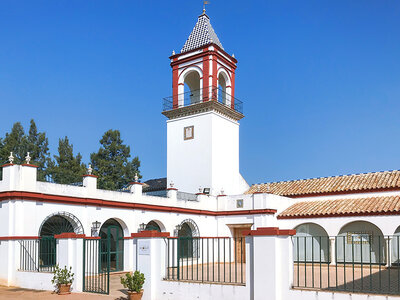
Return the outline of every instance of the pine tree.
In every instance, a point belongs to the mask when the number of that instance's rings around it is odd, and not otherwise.
[[[136,173],[141,177],[139,173],[140,162],[138,157],[135,157],[131,160],[129,160],[130,156],[130,147],[123,144],[123,140],[121,139],[119,130],[109,130],[105,132],[100,142],[101,146],[97,153],[92,153],[91,158],[92,166],[95,174],[99,176],[98,185],[100,189],[115,190],[120,189],[133,180]]]
[[[48,174],[47,168],[50,162],[50,155],[48,146],[49,146],[48,140],[45,133],[37,131],[37,127],[33,119],[30,122],[30,127],[28,136],[26,138],[26,152],[30,152],[32,159],[31,163],[38,166],[38,181],[45,181]]]
[[[27,138],[24,132],[23,127],[20,122],[16,122],[13,126],[10,133],[6,133],[5,137],[2,141],[2,145],[0,153],[1,164],[8,163],[8,158],[11,152],[13,152],[14,159],[14,163],[20,164],[24,163],[27,152]]]
[[[86,166],[81,162],[82,158],[81,154],[79,152],[75,157],[73,154],[73,145],[69,143],[68,137],[59,140],[58,152],[58,156],[54,154],[55,161],[50,162],[49,174],[53,181],[60,184],[69,184],[83,181],[82,180],[82,175],[84,175],[86,171]]]

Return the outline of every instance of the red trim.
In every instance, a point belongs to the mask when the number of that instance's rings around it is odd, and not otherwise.
[[[38,166],[33,164],[22,164],[21,166],[33,167],[38,168]]]
[[[4,237],[0,237],[0,240],[36,240],[41,238],[37,236],[2,236]]]
[[[194,195],[198,195],[196,196],[201,195],[207,195],[203,193],[197,193]]]
[[[143,183],[137,182],[131,182],[128,184],[133,185],[143,185]]]
[[[236,58],[233,57],[224,50],[220,48],[217,44],[213,43],[212,43],[205,45],[205,46],[194,49],[191,50],[183,53],[179,53],[171,56],[168,58],[173,59],[177,58],[176,59],[177,62],[179,56],[188,54],[192,52],[198,51],[200,49],[204,49],[210,51],[214,51],[220,55],[226,60],[227,59],[217,52],[219,51],[228,57],[235,63],[237,63],[237,62]],[[217,51],[213,50],[209,50],[207,49],[211,46],[215,46],[214,47]]]
[[[173,190],[177,191],[179,189],[175,188],[168,188],[165,190],[170,191],[168,190]]]
[[[242,233],[243,236],[289,236],[294,235],[296,234],[296,230],[292,229],[284,230],[282,230],[277,227],[260,227],[255,230],[243,230]]]
[[[177,65],[175,65],[171,68],[173,68],[172,73],[172,80],[173,104],[173,108],[177,108],[178,106],[178,91],[179,73],[179,66]]]
[[[259,191],[261,192],[255,192],[252,194],[263,194],[263,192]]]
[[[228,195],[223,194],[221,195],[216,196],[219,197],[224,197]]]
[[[101,239],[99,236],[97,237],[83,237],[87,240],[94,240]]]
[[[0,201],[12,199],[19,200],[28,200],[52,203],[60,203],[78,205],[85,205],[107,207],[126,209],[133,209],[154,211],[178,213],[194,214],[199,215],[218,216],[241,215],[266,214],[274,214],[278,211],[274,209],[241,210],[235,211],[214,211],[167,206],[154,205],[137,203],[115,201],[109,200],[104,200],[89,198],[82,198],[67,196],[63,196],[39,193],[27,192],[12,191],[10,192],[0,192]]]
[[[57,239],[69,239],[76,238],[74,239],[79,238],[84,238],[86,237],[85,234],[77,234],[73,232],[66,232],[68,233],[63,233],[56,235],[54,235],[54,238]]]
[[[132,233],[131,236],[133,238],[140,238],[157,237],[169,237],[170,235],[170,233],[168,232],[159,232],[155,230],[145,230],[138,233]]]
[[[133,239],[133,237],[123,237],[124,241],[125,240]]]
[[[82,175],[82,177],[89,177],[98,178],[98,176],[90,174],[84,174],[86,175]]]
[[[16,164],[8,163],[7,164],[3,164],[2,167],[12,166]]]

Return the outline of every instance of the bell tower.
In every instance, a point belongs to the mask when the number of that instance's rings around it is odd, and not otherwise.
[[[173,53],[170,58],[172,70],[172,96],[164,98],[163,113],[167,118],[167,184],[173,183],[180,191],[193,193],[206,192],[215,195],[223,193],[228,194],[241,194],[249,187],[239,172],[239,120],[243,118],[243,103],[234,97],[235,91],[235,73],[237,60],[225,51],[210,22],[210,18],[203,11],[179,54]]]

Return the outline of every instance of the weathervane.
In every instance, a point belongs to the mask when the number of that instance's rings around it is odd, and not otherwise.
[[[203,14],[205,14],[206,10],[206,5],[209,4],[209,1],[205,0],[203,0]]]

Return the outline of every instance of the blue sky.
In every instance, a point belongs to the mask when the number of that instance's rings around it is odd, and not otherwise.
[[[325,1],[232,1],[212,0],[207,10],[214,28],[226,51],[234,54],[238,60],[236,79],[236,96],[244,102],[245,117],[241,123],[241,172],[249,183],[317,177],[382,170],[400,169],[400,2],[395,0]],[[166,175],[166,119],[161,113],[161,98],[171,94],[171,71],[168,58],[173,49],[179,52],[202,10],[202,1],[75,1],[71,0],[25,1],[2,0],[0,4],[0,98],[2,109],[0,121],[0,136],[4,135],[17,120],[28,129],[29,119],[34,118],[40,130],[46,131],[54,155],[60,138],[67,135],[87,163],[91,152],[97,151],[101,135],[108,129],[119,129],[125,142],[131,146],[132,153],[141,159],[144,179],[162,177]]]

